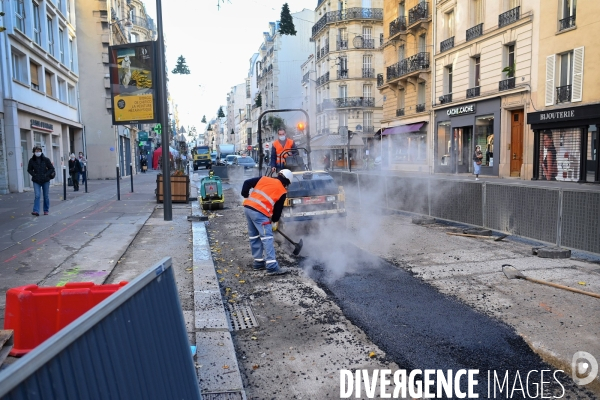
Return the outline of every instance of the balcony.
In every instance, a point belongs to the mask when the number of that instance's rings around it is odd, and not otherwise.
[[[383,86],[384,84],[384,78],[383,74],[377,74],[377,87]]]
[[[389,40],[393,39],[396,34],[406,34],[407,26],[406,22],[406,18],[405,16],[401,16],[389,23]]]
[[[416,112],[418,113],[425,112],[425,103],[421,103],[423,104],[417,104],[416,107]]]
[[[420,71],[424,70],[428,70],[430,66],[429,61],[429,52],[422,52],[414,55],[388,67],[387,68],[387,81],[389,82],[396,79],[409,74]]]
[[[343,50],[347,50],[348,48],[348,40],[337,40],[337,44],[336,48],[338,51]]]
[[[362,77],[365,78],[374,78],[375,76],[375,72],[374,68],[362,68]]]
[[[476,87],[475,87],[467,89],[466,94],[466,98],[472,98],[480,96],[480,87],[478,86]]]
[[[575,15],[559,20],[559,31],[562,31],[570,28],[575,27]]]
[[[371,97],[346,97],[342,98],[325,99],[319,106],[320,111],[327,109],[338,108],[354,108],[375,107],[375,99]]]
[[[404,116],[405,114],[404,108],[400,108],[402,109],[397,109],[396,112],[396,116],[399,117]]]
[[[500,81],[499,84],[499,91],[503,91],[513,89],[515,88],[515,84],[516,78],[514,77],[512,77],[505,80]]]
[[[317,60],[318,60],[322,58],[326,55],[329,54],[329,43],[327,42],[321,49],[317,51]]]
[[[373,49],[376,47],[374,46],[375,42],[374,39],[366,39],[358,40],[357,41],[358,37],[356,37],[353,42],[354,47],[357,49]]]
[[[149,24],[145,18],[142,18],[138,16],[132,16],[131,19],[131,23],[132,21],[133,25],[137,26],[150,30]]]
[[[482,36],[483,32],[483,23],[481,23],[471,28],[466,31],[466,41],[469,41],[474,39],[480,36]]]
[[[303,75],[302,82],[301,82],[302,84],[307,83],[309,82],[310,76],[310,72],[308,72]]]
[[[450,94],[443,95],[439,97],[440,104],[444,104],[452,102],[452,93],[448,93]]]
[[[571,101],[572,90],[572,86],[571,85],[567,85],[565,86],[557,87],[556,90],[556,103],[569,102]]]
[[[383,21],[383,9],[379,8],[364,8],[356,7],[342,10],[327,12],[312,28],[312,37],[313,39],[329,24],[337,22],[353,20],[376,20]]]
[[[348,70],[346,69],[342,70],[338,70],[337,73],[337,78],[338,80],[343,79],[348,79]]]
[[[445,40],[440,43],[440,52],[443,52],[448,50],[454,47],[454,36]]]
[[[374,133],[375,131],[375,127],[373,126],[363,126],[363,133]]]
[[[520,15],[520,6],[518,6],[504,13],[499,15],[499,25],[498,23],[499,28],[501,28],[512,23],[517,21],[519,19]]]
[[[424,2],[420,2],[418,5],[410,9],[408,13],[408,27],[416,23],[424,20],[428,20],[429,16],[428,3]]]
[[[316,82],[317,84],[317,86],[319,86],[329,81],[329,71],[322,75],[322,76],[318,78]]]

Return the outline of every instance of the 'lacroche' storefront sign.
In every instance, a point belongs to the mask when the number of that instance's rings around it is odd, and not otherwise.
[[[53,131],[53,125],[48,123],[32,119],[30,121],[30,126],[33,128],[38,128],[43,130],[52,131]]]
[[[475,113],[476,109],[475,104],[469,104],[471,105],[467,105],[448,109],[447,111],[447,115],[450,116],[456,116],[466,114]]]

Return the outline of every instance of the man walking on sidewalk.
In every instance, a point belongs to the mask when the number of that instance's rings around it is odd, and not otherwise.
[[[73,184],[74,190],[76,193],[79,189],[79,179],[78,181],[79,176],[82,171],[80,161],[75,158],[75,154],[71,153],[70,158],[68,162],[68,166],[71,179]]]
[[[251,178],[244,182],[241,193],[244,198],[243,204],[248,226],[248,231],[252,254],[254,260],[253,265],[254,270],[267,270],[267,275],[281,275],[290,271],[280,267],[275,257],[273,232],[277,230],[287,192],[287,188],[293,180],[293,175],[290,170],[284,169],[279,172],[276,178],[266,177]]]

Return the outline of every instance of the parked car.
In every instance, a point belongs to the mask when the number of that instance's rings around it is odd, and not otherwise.
[[[246,156],[243,156],[236,158],[233,163],[233,165],[239,165],[244,167],[244,169],[248,169],[255,168],[257,165],[255,161],[255,160],[250,157]]]
[[[233,162],[239,157],[241,157],[238,155],[227,155],[224,161],[225,165],[233,165]]]
[[[218,164],[217,163],[217,152],[215,151],[213,152],[211,152],[211,160],[214,165]]]

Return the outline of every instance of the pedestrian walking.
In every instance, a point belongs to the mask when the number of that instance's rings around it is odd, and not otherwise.
[[[254,270],[266,270],[267,275],[278,275],[285,274],[290,271],[280,267],[275,256],[273,232],[277,231],[287,192],[287,188],[293,180],[293,173],[287,169],[282,169],[275,179],[267,176],[248,179],[244,182],[241,193],[244,198],[243,204],[248,226],[248,232],[252,253]]]
[[[73,185],[74,189],[75,192],[79,191],[79,184],[78,177],[82,170],[81,169],[81,164],[76,158],[74,153],[71,153],[70,158],[68,162],[69,173],[72,180]]]
[[[479,180],[478,177],[480,173],[481,166],[483,157],[483,154],[479,145],[475,146],[475,151],[473,157],[474,174],[476,175],[476,180]]]
[[[270,164],[272,172],[275,172],[284,168],[285,168],[285,159],[289,156],[293,154],[297,154],[297,152],[287,152],[286,154],[282,154],[284,151],[289,150],[296,149],[296,145],[293,139],[287,138],[285,128],[278,128],[278,140],[274,141],[272,145],[271,156]]]
[[[43,209],[44,215],[48,215],[50,206],[49,191],[50,180],[55,178],[56,173],[52,162],[46,157],[44,155],[40,146],[36,146],[32,149],[34,154],[28,163],[28,172],[31,176],[34,188],[34,203],[32,215],[39,216],[40,208],[40,195],[43,190]]]
[[[78,160],[79,160],[81,168],[81,182],[82,186],[86,182],[87,178],[87,166],[86,168],[87,161],[83,154],[83,152],[79,152]]]

